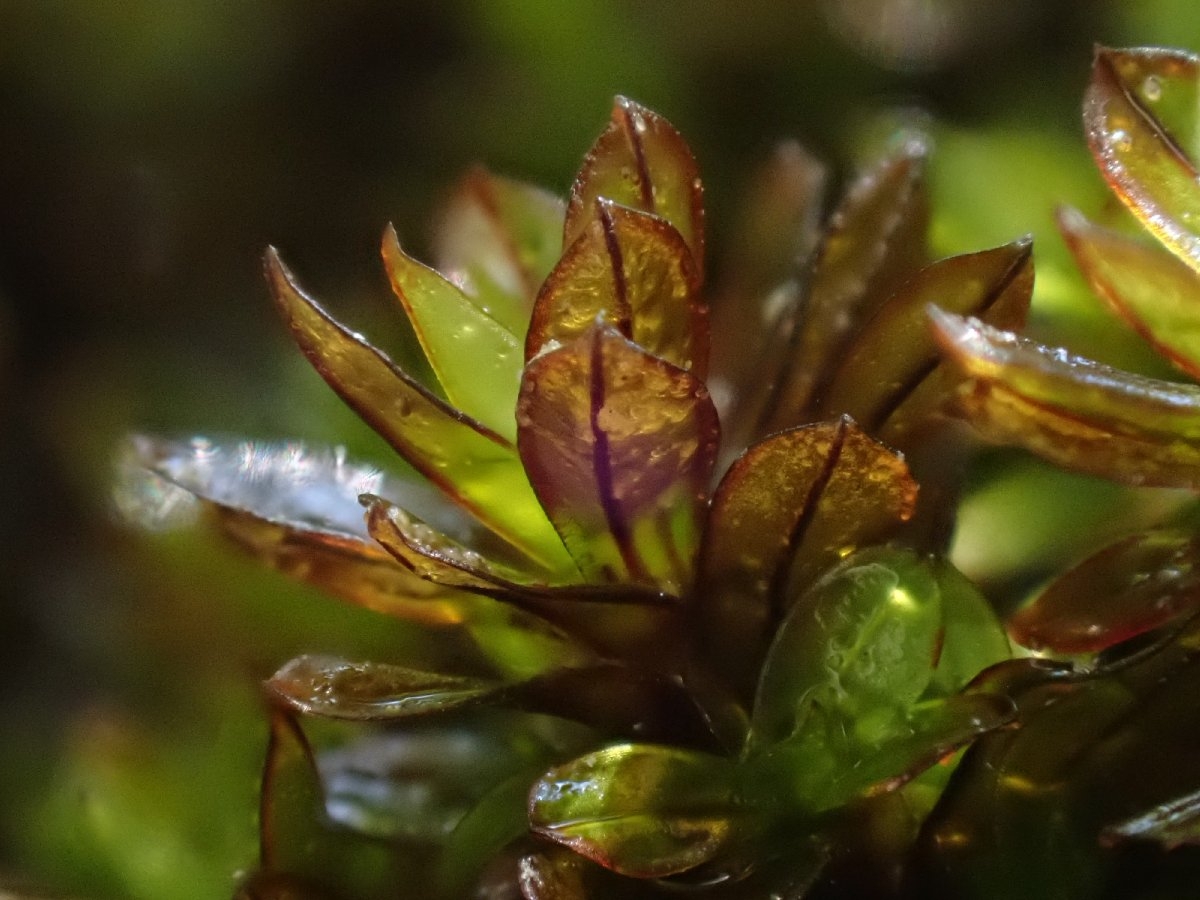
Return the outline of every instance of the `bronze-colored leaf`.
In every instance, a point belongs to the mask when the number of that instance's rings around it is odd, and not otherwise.
[[[588,226],[592,218],[595,201],[603,197],[623,205],[658,215],[675,227],[692,251],[698,273],[703,271],[704,247],[704,226],[703,193],[697,165],[685,141],[668,121],[652,111],[624,97],[616,97],[610,123],[590,149],[571,189],[565,220],[563,246],[568,248]]]
[[[653,585],[677,596],[689,583],[706,487],[714,464],[719,431],[715,410],[703,384],[689,373],[647,353],[611,328],[597,324],[573,343],[542,354],[527,365],[518,408],[518,446],[530,479],[545,509],[587,579],[594,582],[630,582]]]
[[[887,301],[852,340],[816,407],[823,418],[849,414],[869,433],[875,433],[930,381],[942,359],[929,329],[926,308],[931,302],[950,312],[978,317],[1000,328],[1013,329],[1023,326],[1033,289],[1032,241],[1027,238],[994,249],[948,258],[926,267]],[[936,407],[936,399],[926,398],[920,404],[922,414]],[[909,410],[907,417],[910,421],[920,414]],[[939,383],[939,394],[949,386]]]
[[[510,441],[515,437],[514,410],[522,366],[521,343],[514,333],[491,316],[473,299],[439,273],[408,256],[401,248],[395,230],[389,226],[382,239],[382,257],[392,288],[405,310],[421,345],[450,403],[468,416]]]
[[[1165,358],[1181,370],[1200,379],[1200,278],[1195,271],[1170,254],[1089,222],[1077,210],[1062,208],[1058,215],[1058,224],[1079,266],[1095,292],[1102,298]]]
[[[792,334],[788,368],[777,380],[760,434],[812,421],[811,405],[821,393],[851,334],[905,281],[926,263],[925,236],[928,215],[923,180],[924,162],[929,150],[924,140],[913,139],[865,173],[851,187],[829,222]]]
[[[1183,532],[1155,531],[1133,535],[1101,550],[1055,580],[1032,604],[1017,612],[1009,621],[1009,630],[1015,640],[1031,649],[1070,654],[1099,652],[1119,642],[1154,629],[1200,606],[1200,537]]]
[[[589,900],[591,894],[587,891],[585,866],[590,865],[578,854],[556,848],[548,848],[524,856],[519,862],[518,876],[522,900]]]
[[[936,336],[945,353],[968,379],[957,396],[962,411],[984,436],[997,442],[1022,446],[1062,466],[1130,483],[1195,488],[1200,487],[1200,388],[1133,375],[994,329],[981,322],[946,314],[935,308],[930,311]]]
[[[1155,107],[1169,92],[1182,91],[1190,96],[1190,104],[1185,104],[1187,118],[1195,118],[1197,84],[1200,79],[1200,58],[1176,51],[1153,49],[1118,50],[1098,48],[1084,102],[1084,123],[1091,150],[1108,183],[1142,223],[1191,268],[1200,272],[1200,176],[1194,162],[1155,112]]]
[[[301,876],[317,874],[324,856],[330,853],[329,840],[322,826],[324,815],[324,793],[310,746],[294,717],[282,709],[272,710],[269,737],[259,801],[259,820],[261,865],[264,870],[293,873]]]
[[[523,339],[533,299],[540,285],[559,258],[565,204],[561,199],[538,187],[497,175],[477,166],[466,174],[445,210],[435,236],[435,257],[438,269],[452,279],[489,315],[519,339]]]
[[[699,296],[699,276],[690,252],[677,231],[663,219],[603,199],[596,201],[593,219],[566,251],[537,296],[526,341],[525,358],[532,359],[551,341],[561,344],[576,339],[600,319],[651,353],[703,379],[707,363],[707,311]]]
[[[508,441],[439,400],[395,366],[385,355],[335,321],[298,287],[273,249],[266,256],[267,275],[277,303],[299,346],[320,374],[352,408],[422,474],[499,535],[551,572],[570,571],[573,565],[534,496],[515,450]]]
[[[274,701],[305,715],[359,721],[381,721],[407,718],[445,711],[478,702],[503,687],[503,683],[467,676],[455,676],[415,670],[400,666],[374,662],[356,663],[331,657],[305,655],[292,660],[266,681],[265,686]]]
[[[831,565],[859,547],[882,540],[913,513],[918,489],[900,456],[867,436],[846,417],[837,422],[813,425],[778,434],[752,447],[732,465],[715,492],[704,537],[699,582],[704,633],[712,648],[710,656],[722,666],[736,666],[735,682],[743,684],[753,679],[768,635],[798,594]]]

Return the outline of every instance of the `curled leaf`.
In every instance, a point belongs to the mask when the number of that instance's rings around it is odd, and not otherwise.
[[[699,296],[699,277],[692,256],[678,232],[663,219],[601,199],[596,202],[594,218],[567,249],[537,296],[526,341],[525,359],[533,359],[548,342],[566,343],[579,337],[600,319],[652,354],[703,377],[707,362],[707,314]]]
[[[1167,360],[1193,377],[1200,377],[1200,275],[1168,253],[1088,222],[1077,210],[1062,208],[1058,215],[1058,224],[1080,268],[1095,291]]]
[[[396,367],[385,355],[334,320],[302,292],[273,249],[266,256],[267,275],[278,306],[302,351],[330,386],[412,466],[491,529],[550,571],[570,571],[572,564],[532,492],[513,446],[499,435],[442,402]]]
[[[473,419],[510,441],[515,437],[515,424],[512,413],[519,387],[522,362],[520,340],[456,286],[439,273],[411,258],[401,248],[395,230],[390,227],[385,231],[382,243],[382,256],[393,290],[404,307],[422,347],[451,404]]]
[[[624,97],[616,97],[610,123],[590,149],[571,189],[565,220],[563,246],[568,248],[589,225],[597,199],[606,198],[622,205],[660,216],[679,232],[691,250],[698,273],[703,271],[704,245],[704,215],[699,171],[689,147],[672,125],[656,113]]]
[[[336,658],[306,655],[293,659],[271,677],[265,685],[274,700],[300,713],[325,718],[364,721],[380,721],[407,718],[441,712],[477,702],[502,687],[501,683],[479,678],[447,675],[380,663],[355,663]]]
[[[445,273],[489,315],[520,340],[524,337],[532,301],[542,281],[557,262],[561,247],[561,233],[565,204],[557,197],[540,188],[494,174],[478,166],[466,174],[445,210],[435,237],[435,255],[438,269]]]
[[[714,407],[703,384],[692,375],[650,355],[611,328],[597,324],[573,343],[544,353],[527,365],[518,408],[518,448],[540,501],[587,580],[595,582],[630,582],[653,585],[676,595],[688,585],[706,485],[714,464],[719,428]]]
[[[1200,606],[1200,537],[1181,532],[1157,531],[1133,535],[1105,548],[1055,580],[1032,604],[1017,612],[1009,621],[1009,630],[1018,642],[1030,648],[1068,654],[1100,652],[1110,646],[1159,627]]]
[[[548,772],[533,785],[529,799],[529,818],[533,831],[619,873],[641,878],[660,877],[689,870],[713,858],[734,835],[741,815],[735,795],[733,764],[720,757],[655,745],[623,744],[585,755]]]
[[[1137,484],[1200,488],[1200,388],[1133,375],[994,329],[974,319],[963,319],[932,308],[930,312],[938,342],[957,368],[970,380],[961,387],[957,400],[963,412],[983,435],[996,442],[1020,445],[1062,466]]]
[[[1191,157],[1156,113],[1155,108],[1179,92],[1185,95],[1179,105],[1188,119],[1194,119],[1200,62],[1196,56],[1175,51],[1152,49],[1121,50],[1098,48],[1084,102],[1084,123],[1091,150],[1109,185],[1150,231],[1191,268],[1200,272],[1200,176]]]
[[[743,660],[737,682],[751,678],[772,624],[780,619],[799,594],[828,567],[859,547],[885,539],[891,531],[913,514],[918,489],[900,456],[867,436],[846,418],[837,422],[812,425],[775,435],[752,447],[730,467],[714,494],[703,542],[699,583],[702,621],[712,657],[724,667]]]
[[[1032,240],[1026,238],[994,249],[948,258],[926,267],[887,300],[854,338],[843,355],[817,408],[823,416],[849,414],[868,432],[874,433],[922,390],[931,388],[941,358],[929,330],[926,308],[931,302],[950,312],[978,317],[996,326],[1011,329],[1023,325],[1033,290]],[[922,400],[920,412],[909,410],[906,415],[909,420],[936,407],[938,397]],[[935,393],[943,396],[950,386],[940,382]]]

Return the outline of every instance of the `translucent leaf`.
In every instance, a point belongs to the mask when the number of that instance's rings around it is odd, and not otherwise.
[[[823,418],[847,413],[873,434],[933,377],[941,358],[928,326],[926,307],[934,301],[949,312],[979,317],[998,327],[1013,329],[1023,326],[1033,289],[1032,241],[1027,238],[990,250],[948,258],[926,267],[891,297],[855,336],[841,359],[818,408]],[[921,412],[929,412],[935,404],[925,400]],[[938,385],[944,392],[949,385]]]
[[[704,254],[704,217],[701,182],[697,165],[687,144],[671,124],[654,112],[624,97],[617,97],[614,102],[610,124],[590,149],[572,187],[565,220],[563,246],[568,248],[588,226],[592,218],[595,202],[602,197],[623,205],[658,215],[675,227],[690,248],[698,271],[702,271]]]
[[[596,325],[576,341],[538,356],[527,365],[518,408],[518,446],[530,479],[545,509],[588,581],[630,581],[657,586],[676,595],[689,585],[704,494],[714,463],[719,431],[715,410],[703,384],[690,374],[648,354],[610,328]]]
[[[876,743],[896,728],[895,719],[921,696],[933,675],[942,616],[940,590],[930,566],[910,551],[886,548],[862,550],[829,572],[793,606],[772,643],[762,670],[752,718],[752,747],[769,746],[804,731],[810,712],[817,707],[855,723],[861,742]]]
[[[933,565],[940,592],[942,617],[940,640],[936,666],[927,695],[948,696],[961,690],[981,672],[1011,657],[1011,648],[1005,631],[989,602],[971,582],[948,561],[938,560]]]
[[[1105,843],[1112,844],[1124,840],[1147,840],[1156,842],[1167,850],[1186,845],[1200,845],[1200,790],[1161,804],[1146,812],[1108,827],[1100,837]]]
[[[813,425],[778,434],[752,447],[732,465],[715,492],[704,537],[699,582],[702,620],[711,658],[724,668],[737,668],[735,683],[755,677],[758,658],[774,623],[778,622],[799,593],[831,565],[860,546],[881,540],[913,513],[918,489],[901,457],[868,437],[846,418],[838,422]]]
[[[565,204],[557,197],[537,187],[496,175],[476,166],[463,179],[444,211],[435,239],[436,267],[474,299],[480,308],[520,340],[524,338],[534,295],[559,258]]]
[[[1157,531],[1133,535],[1106,547],[1056,579],[1032,604],[1017,612],[1008,622],[1013,639],[1030,648],[1068,654],[1099,652],[1110,646],[1159,627],[1200,605],[1200,537],[1181,532]]]
[[[420,671],[383,663],[355,663],[331,657],[305,655],[292,660],[273,675],[265,684],[275,700],[302,714],[335,719],[378,721],[407,718],[441,712],[477,702],[502,687],[502,683],[485,679]]]
[[[713,858],[736,832],[740,814],[733,785],[733,764],[719,757],[656,745],[622,744],[586,755],[549,771],[532,786],[529,803],[530,824],[535,833],[563,845],[608,868],[633,877],[659,877],[685,871]]]
[[[318,875],[326,854],[332,853],[328,837],[321,823],[324,817],[324,794],[311,750],[303,733],[292,716],[280,709],[272,713],[259,810],[261,858],[263,869],[300,875]]]
[[[576,854],[564,851],[556,852],[552,849],[526,855],[519,862],[519,883],[523,900],[588,900],[591,895],[587,889],[585,877],[586,862]]]
[[[914,139],[861,176],[851,187],[830,220],[791,338],[789,369],[776,382],[764,431],[774,431],[813,420],[808,408],[820,394],[849,337],[893,291],[926,263],[925,240],[927,213],[923,182],[924,161],[929,151],[923,140]]]
[[[1200,72],[1196,56],[1175,51],[1154,49],[1119,50],[1101,48],[1097,51],[1084,103],[1084,124],[1093,154],[1109,185],[1150,231],[1191,268],[1200,271],[1200,177],[1192,160],[1157,113],[1157,108],[1178,108],[1185,121],[1194,120]]]
[[[358,494],[377,491],[411,502],[435,514],[444,527],[464,535],[473,533],[465,516],[453,508],[441,509],[445,502],[418,483],[396,481],[374,469],[348,462],[340,451],[316,451],[299,444],[272,444],[246,441],[223,445],[201,437],[181,442],[136,435],[129,443],[121,491],[138,493],[139,514],[158,520],[164,514],[146,509],[147,504],[177,506],[181,502],[161,485],[146,484],[146,479],[161,479],[204,507],[225,535],[268,566],[351,602],[382,613],[434,625],[461,624],[477,600],[422,579],[401,567],[367,534]],[[133,502],[127,497],[120,502],[127,507]]]
[[[551,340],[560,344],[576,339],[599,320],[609,324],[650,353],[703,378],[707,362],[707,312],[699,297],[699,277],[690,253],[678,232],[663,219],[598,199],[593,218],[566,251],[538,294],[529,328],[525,350],[526,359],[533,359]]]
[[[1200,488],[1200,388],[1132,375],[992,328],[974,319],[965,319],[931,309],[935,333],[945,353],[969,379],[957,396],[962,411],[982,434],[995,442],[1020,445],[1062,466],[1134,484]]]
[[[1065,208],[1058,211],[1059,226],[1080,267],[1094,290],[1167,359],[1180,369],[1194,377],[1200,377],[1200,280],[1195,271],[1167,253],[1091,223],[1075,210]]]
[[[521,345],[518,338],[442,275],[416,261],[401,250],[395,230],[389,227],[385,232],[382,244],[384,264],[394,291],[404,307],[425,353],[451,404],[511,442],[515,437],[514,411],[522,366]]]
[[[267,273],[277,303],[299,346],[322,376],[356,412],[396,449],[412,466],[506,540],[551,572],[571,571],[572,563],[530,488],[518,456],[508,441],[437,399],[400,370],[386,356],[335,321],[299,289],[273,249],[266,256]]]

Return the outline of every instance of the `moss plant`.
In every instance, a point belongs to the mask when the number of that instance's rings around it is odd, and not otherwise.
[[[620,97],[564,201],[481,169],[465,177],[440,221],[434,270],[406,254],[392,229],[383,235],[383,265],[435,376],[423,384],[310,298],[273,249],[266,254],[266,278],[287,328],[317,371],[402,457],[412,474],[393,476],[305,446],[135,438],[130,458],[159,498],[197,503],[231,539],[270,565],[356,604],[459,637],[462,650],[435,667],[304,655],[284,665],[264,686],[273,721],[261,795],[261,868],[242,885],[242,896],[617,898],[695,893],[715,897],[1043,895],[1048,878],[1085,897],[1146,864],[1137,842],[1171,848],[1195,840],[1200,770],[1185,750],[1200,745],[1188,695],[1195,673],[1198,540],[1185,521],[1121,541],[1061,577],[1008,625],[1021,645],[1063,658],[1054,664],[1013,650],[987,599],[947,559],[964,462],[976,441],[959,416],[989,439],[1026,446],[1060,464],[1129,482],[1195,488],[1200,470],[1200,392],[1121,373],[1017,337],[1032,297],[1030,240],[932,262],[927,256],[923,137],[903,133],[824,215],[827,172],[795,144],[783,144],[758,172],[746,206],[744,237],[709,280],[700,171],[683,138],[660,115]],[[1188,375],[1200,372],[1192,299],[1200,296],[1200,180],[1174,127],[1195,109],[1196,60],[1159,51],[1100,51],[1086,103],[1087,132],[1105,175],[1173,257],[1063,211],[1062,229],[1094,287]],[[1097,797],[1099,781],[1116,770],[1131,784]],[[1150,867],[1168,891],[1180,856]],[[1149,754],[1164,771],[1138,780],[1131,769]]]

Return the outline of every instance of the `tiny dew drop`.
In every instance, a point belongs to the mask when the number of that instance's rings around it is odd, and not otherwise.
[[[1158,77],[1151,75],[1145,78],[1142,85],[1142,94],[1145,99],[1150,102],[1156,102],[1162,98],[1162,84]]]
[[[1132,147],[1132,139],[1128,132],[1119,129],[1111,132],[1111,140],[1117,149],[1123,152],[1129,151]]]

